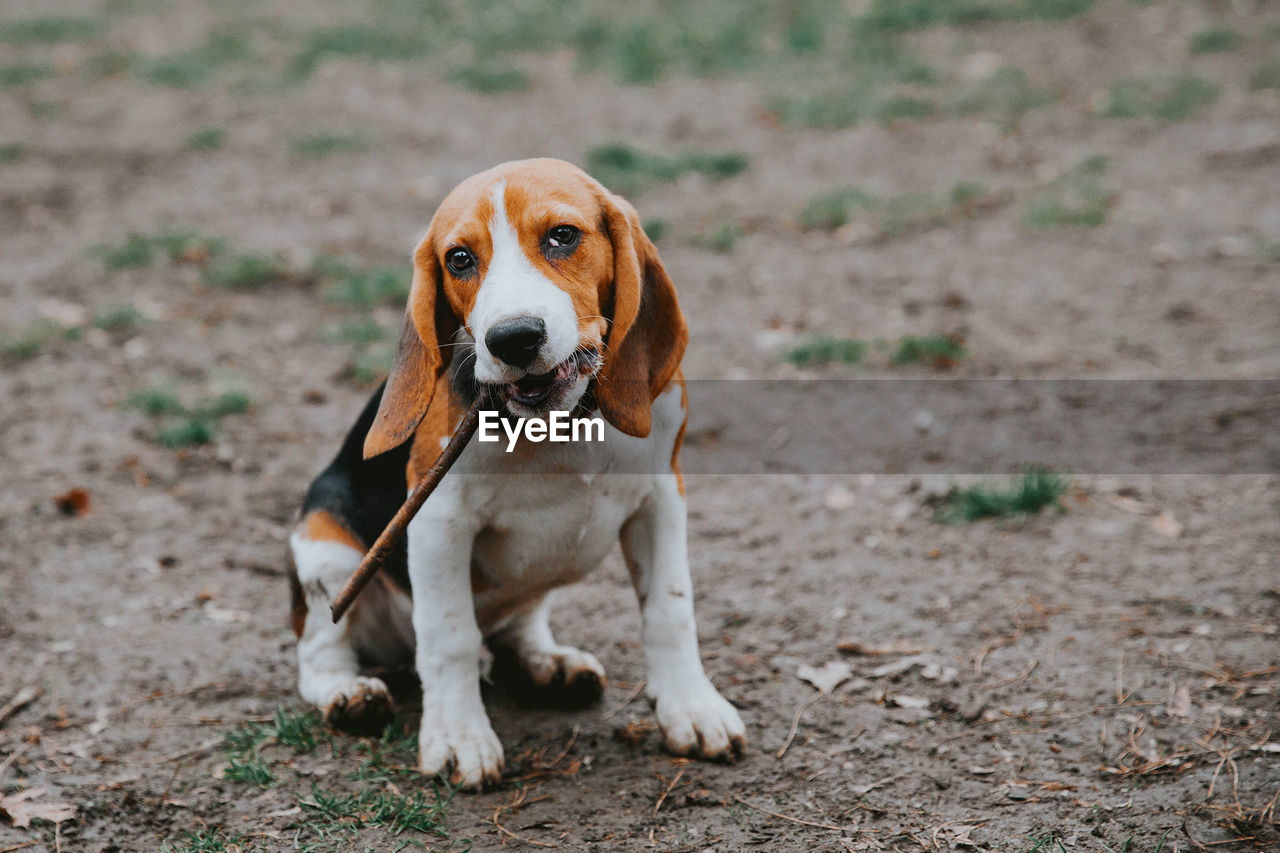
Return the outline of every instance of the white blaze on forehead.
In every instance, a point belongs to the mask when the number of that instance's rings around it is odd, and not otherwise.
[[[523,316],[540,318],[546,325],[547,340],[527,372],[536,374],[546,372],[570,356],[578,344],[577,317],[569,294],[557,286],[535,267],[522,248],[519,235],[508,218],[505,203],[505,181],[499,181],[490,192],[494,211],[489,224],[492,254],[468,322],[476,341],[477,355],[476,378],[483,382],[513,381],[527,371],[512,368],[493,357],[484,342],[488,330],[507,320]]]

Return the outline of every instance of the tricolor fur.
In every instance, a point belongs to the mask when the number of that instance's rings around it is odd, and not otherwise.
[[[619,541],[641,606],[648,692],[669,748],[681,755],[731,759],[745,747],[744,725],[704,674],[697,648],[686,543],[686,505],[677,460],[686,419],[684,385],[679,370],[688,334],[674,288],[631,206],[571,165],[553,159],[508,163],[466,180],[443,201],[414,255],[414,280],[392,373],[352,428],[337,458],[312,485],[291,542],[296,570],[293,585],[301,694],[338,726],[377,731],[393,709],[386,685],[360,668],[413,659],[423,687],[419,766],[424,774],[448,773],[454,782],[473,789],[501,778],[504,754],[480,700],[480,648],[486,642],[494,654],[493,678],[526,695],[576,704],[600,698],[605,672],[593,654],[557,643],[548,625],[548,593],[589,573]],[[521,442],[509,453],[502,444],[472,442],[409,527],[407,547],[336,626],[330,622],[328,604],[411,487],[423,476],[476,393],[486,393],[514,417],[539,417],[554,409],[598,413],[608,422],[604,442],[558,444]]]

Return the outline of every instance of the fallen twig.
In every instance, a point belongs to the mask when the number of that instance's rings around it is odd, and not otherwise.
[[[686,767],[681,767],[679,771],[676,773],[671,782],[661,794],[655,804],[654,811],[655,816],[659,812],[662,806],[670,794],[674,789],[685,772]]]
[[[786,753],[793,741],[797,733],[800,720],[804,713],[827,694],[820,693],[798,709],[793,719],[789,733],[782,746],[775,754],[775,759],[781,759]]]
[[[738,795],[734,795],[733,799],[744,806],[776,818],[798,824],[840,832],[852,829],[854,827],[841,827],[829,824],[820,823],[799,818],[772,811],[751,803]]]
[[[1026,678],[1038,667],[1039,662],[1036,658],[1021,672],[1007,679],[991,684],[981,685],[982,689],[995,689],[1015,683]]]
[[[43,689],[36,686],[28,686],[19,690],[17,694],[6,704],[0,710],[0,726],[4,725],[10,717],[31,703],[43,693]]]
[[[610,719],[629,705],[640,693],[647,684],[643,679],[637,683],[633,689],[621,703],[610,710],[603,715],[602,719]]]
[[[508,837],[516,841],[534,846],[546,848],[558,848],[558,844],[547,842],[542,842],[520,836],[503,826],[500,821],[500,815],[504,810],[514,811],[527,805],[549,799],[549,797],[541,797],[531,800],[527,799],[529,791],[526,787],[515,794],[509,804],[500,804],[496,807],[492,816],[492,821],[495,826],[504,837],[503,843],[505,847],[505,838]]]

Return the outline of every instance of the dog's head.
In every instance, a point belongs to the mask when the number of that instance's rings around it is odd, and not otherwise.
[[[414,277],[403,330],[381,405],[363,446],[366,459],[408,440],[427,411],[455,344],[474,342],[474,378],[515,415],[529,416],[573,408],[595,378],[595,400],[605,418],[622,432],[640,437],[649,435],[652,403],[677,370],[686,345],[687,329],[672,285],[633,208],[576,167],[555,159],[510,162],[469,178],[452,191],[441,204],[414,255]]]

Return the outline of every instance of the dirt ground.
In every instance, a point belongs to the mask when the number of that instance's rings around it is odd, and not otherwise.
[[[814,333],[872,341],[941,333],[965,341],[954,378],[1280,378],[1280,91],[1263,74],[1280,52],[1280,11],[1274,2],[1102,2],[1064,19],[941,23],[894,36],[941,74],[939,100],[1006,65],[1052,96],[1015,119],[948,111],[825,129],[782,122],[769,99],[820,89],[824,73],[768,66],[700,78],[675,65],[653,84],[627,84],[560,45],[509,54],[529,82],[523,91],[478,94],[450,77],[462,49],[446,44],[423,58],[326,57],[303,79],[281,82],[294,39],[321,27],[366,22],[354,4],[61,3],[7,0],[0,9],[0,391],[0,705],[32,686],[39,695],[0,724],[0,802],[70,806],[23,829],[0,819],[0,851],[435,849],[1093,851],[1279,850],[1280,478],[1273,467],[1229,476],[1078,475],[1059,511],[1016,521],[938,524],[933,505],[956,475],[701,475],[689,477],[690,545],[704,662],[749,727],[750,754],[732,767],[668,757],[637,689],[643,677],[636,606],[617,554],[589,581],[561,593],[554,622],[560,638],[596,652],[612,678],[602,706],[577,713],[520,710],[495,690],[485,699],[511,766],[500,790],[452,798],[442,816],[447,836],[320,822],[315,803],[330,792],[433,793],[401,748],[381,774],[358,774],[371,744],[323,732],[314,751],[262,746],[276,781],[262,785],[226,778],[228,733],[299,705],[284,572],[287,536],[306,484],[325,463],[370,391],[381,346],[350,327],[363,317],[389,336],[402,310],[393,298],[365,308],[334,299],[316,258],[400,269],[442,196],[460,179],[502,160],[548,154],[584,164],[594,146],[622,141],[648,153],[739,151],[747,169],[722,181],[694,174],[631,193],[643,218],[667,224],[658,244],[693,329],[684,371],[693,379],[935,377],[935,370],[870,355],[862,365],[795,368],[781,354]],[[896,227],[858,216],[835,230],[798,226],[809,200],[840,187],[859,186],[882,198],[945,191],[960,181],[982,183],[984,204]],[[1114,81],[1185,75],[1212,82],[1217,95],[1187,115],[1104,117]],[[225,391],[252,401],[205,418],[211,441],[190,446],[138,406],[138,392],[160,387],[191,409]],[[1089,193],[1102,186],[1102,224],[1034,223],[1030,213],[1043,193]],[[220,287],[213,269],[234,254],[268,260],[263,286],[247,289],[245,264]],[[178,88],[153,59],[178,52],[213,71]],[[39,38],[5,26],[56,13],[92,22]],[[209,31],[236,26],[249,35],[249,56],[202,47]],[[1238,33],[1230,49],[1190,51],[1189,39],[1216,26]],[[825,664],[846,678],[824,696],[796,672]],[[96,248],[126,246],[131,233],[152,247],[149,262]],[[1077,163],[1103,155],[1106,171],[1072,188]],[[188,240],[170,259],[159,236],[182,231],[222,244]],[[835,4],[841,16],[885,4]]]

